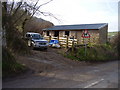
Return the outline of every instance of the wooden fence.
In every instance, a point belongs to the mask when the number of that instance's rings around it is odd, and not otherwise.
[[[49,41],[52,40],[58,40],[61,46],[66,47],[71,47],[77,44],[78,44],[78,40],[76,38],[75,40],[73,36],[72,40],[70,37],[66,36],[67,37],[58,37],[48,36],[44,36],[45,39]]]

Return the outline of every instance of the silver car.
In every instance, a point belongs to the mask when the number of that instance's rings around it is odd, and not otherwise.
[[[40,48],[47,49],[49,44],[48,45],[48,41],[43,39],[43,38],[39,33],[27,32],[25,36],[25,37],[28,41],[28,46],[34,48],[32,49],[36,48]]]

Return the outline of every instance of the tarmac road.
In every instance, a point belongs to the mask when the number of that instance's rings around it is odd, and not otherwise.
[[[44,63],[54,65],[56,64],[53,69],[45,70],[41,72],[31,73],[24,74],[24,75],[13,78],[8,79],[3,81],[3,88],[118,88],[118,61],[113,61],[96,64],[97,63],[91,64],[84,64],[76,62],[71,63],[69,63],[73,61],[68,62],[64,62],[66,60],[65,58],[63,62],[61,59],[61,61],[48,60],[47,55],[43,58],[47,60],[40,60],[39,56],[42,57],[39,55],[36,59],[32,57],[28,57],[33,61],[37,63]],[[59,59],[61,57],[63,60],[63,57],[58,55]],[[38,54],[42,53],[37,51],[34,53],[40,53]],[[49,52],[43,52],[47,54],[50,52],[48,51]],[[51,57],[54,59],[56,57]],[[55,56],[55,54],[53,55]]]

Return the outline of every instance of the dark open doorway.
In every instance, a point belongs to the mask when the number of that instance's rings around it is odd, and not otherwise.
[[[59,36],[59,31],[54,31],[54,36],[57,37]]]
[[[47,36],[49,36],[49,31],[47,31]]]
[[[69,31],[65,31],[65,35],[69,36]]]

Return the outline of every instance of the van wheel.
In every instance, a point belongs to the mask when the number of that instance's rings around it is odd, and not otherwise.
[[[47,49],[49,48],[44,48],[45,51],[49,50]]]
[[[34,50],[34,46],[35,45],[31,44],[30,49],[33,50]]]

